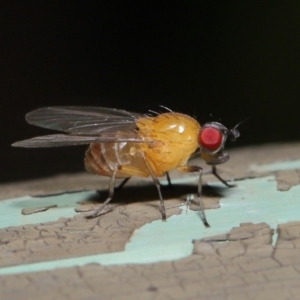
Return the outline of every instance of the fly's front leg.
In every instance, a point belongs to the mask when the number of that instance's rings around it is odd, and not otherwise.
[[[202,177],[203,171],[201,167],[197,166],[193,166],[185,165],[187,166],[182,166],[177,168],[179,171],[189,173],[195,172],[199,172],[198,188],[197,197],[199,206],[201,211],[203,224],[206,226],[204,227],[210,227],[209,223],[207,221],[202,200]]]
[[[237,186],[233,184],[234,185],[228,184],[224,179],[223,180],[217,172],[216,166],[214,164],[212,167],[212,174],[217,178],[225,185],[230,188],[233,187]]]
[[[114,170],[112,175],[110,179],[109,188],[109,192],[108,197],[103,204],[100,205],[94,212],[94,213],[85,217],[86,219],[90,219],[98,217],[100,213],[108,203],[112,200],[114,193],[115,180],[116,174],[120,167],[121,166],[116,166],[115,170]],[[76,209],[77,212],[84,212],[85,210]]]

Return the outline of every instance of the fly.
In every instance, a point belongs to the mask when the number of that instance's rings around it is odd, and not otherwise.
[[[189,158],[198,150],[207,164],[212,166],[212,172],[226,187],[231,187],[217,172],[216,166],[229,160],[229,156],[224,150],[225,143],[228,138],[233,141],[240,135],[237,126],[230,130],[220,123],[216,122],[209,122],[202,126],[193,118],[184,114],[170,111],[152,116],[148,116],[123,110],[98,107],[86,107],[67,106],[63,107],[51,107],[41,108],[31,112],[26,115],[27,122],[34,125],[63,132],[65,133],[41,136],[17,142],[11,146],[30,148],[64,146],[89,144],[84,161],[87,171],[99,175],[110,177],[108,198],[90,215],[85,218],[94,218],[99,216],[104,207],[113,199],[116,178],[123,178],[125,183],[131,176],[146,177],[151,177],[158,190],[162,220],[166,220],[166,211],[158,178],[163,176],[173,169],[186,173],[199,172],[197,199],[202,213],[202,219],[205,226],[209,227],[205,214],[202,199],[202,167],[195,165],[187,165]]]

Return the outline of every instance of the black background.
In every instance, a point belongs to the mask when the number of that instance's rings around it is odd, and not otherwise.
[[[45,149],[26,149],[9,147],[13,142],[50,132],[25,124],[24,113],[42,106],[61,105],[88,105],[112,107],[143,112],[150,108],[156,110],[160,104],[177,111],[193,115],[202,123],[212,119],[217,120],[230,127],[248,117],[253,117],[241,126],[241,137],[234,146],[283,141],[295,141],[300,139],[299,113],[300,109],[300,1],[141,1],[44,1],[8,1],[0,3],[1,23],[1,49],[0,62],[1,85],[0,100],[1,104],[0,115],[1,134],[0,181],[7,181],[46,176],[57,173],[83,170],[83,155],[85,147]]]

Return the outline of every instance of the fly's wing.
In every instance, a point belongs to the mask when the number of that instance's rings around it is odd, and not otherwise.
[[[41,136],[21,141],[15,143],[11,146],[18,147],[33,148],[50,147],[67,146],[88,144],[93,143],[121,142],[150,142],[152,141],[147,141],[140,137],[137,132],[119,132],[117,133],[104,133],[99,136],[87,136],[83,135],[63,134],[57,134]]]
[[[141,117],[143,117],[143,115],[122,110],[98,107],[89,107],[64,106],[60,107],[47,107],[38,109],[27,114],[26,119],[28,123],[41,127],[79,135],[93,135],[100,134],[104,132],[115,132],[119,130],[134,130],[136,127],[136,120]]]
[[[69,107],[51,107],[41,108],[31,112],[26,115],[26,119],[28,123],[50,129],[63,131],[69,134],[58,134],[42,136],[14,143],[12,146],[17,147],[25,147],[29,148],[40,147],[49,147],[75,145],[94,143],[117,142],[151,142],[143,139],[136,130],[136,120],[144,115],[133,113],[124,110],[96,107]]]

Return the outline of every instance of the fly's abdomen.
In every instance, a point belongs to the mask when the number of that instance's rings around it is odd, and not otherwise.
[[[85,159],[85,166],[88,171],[95,174],[106,176],[111,176],[116,168],[118,168],[117,172],[116,177],[120,178],[124,178],[132,176],[136,176],[147,177],[149,174],[143,158],[140,151],[138,143],[128,142],[123,142],[121,143],[95,143],[91,144],[86,152]]]

